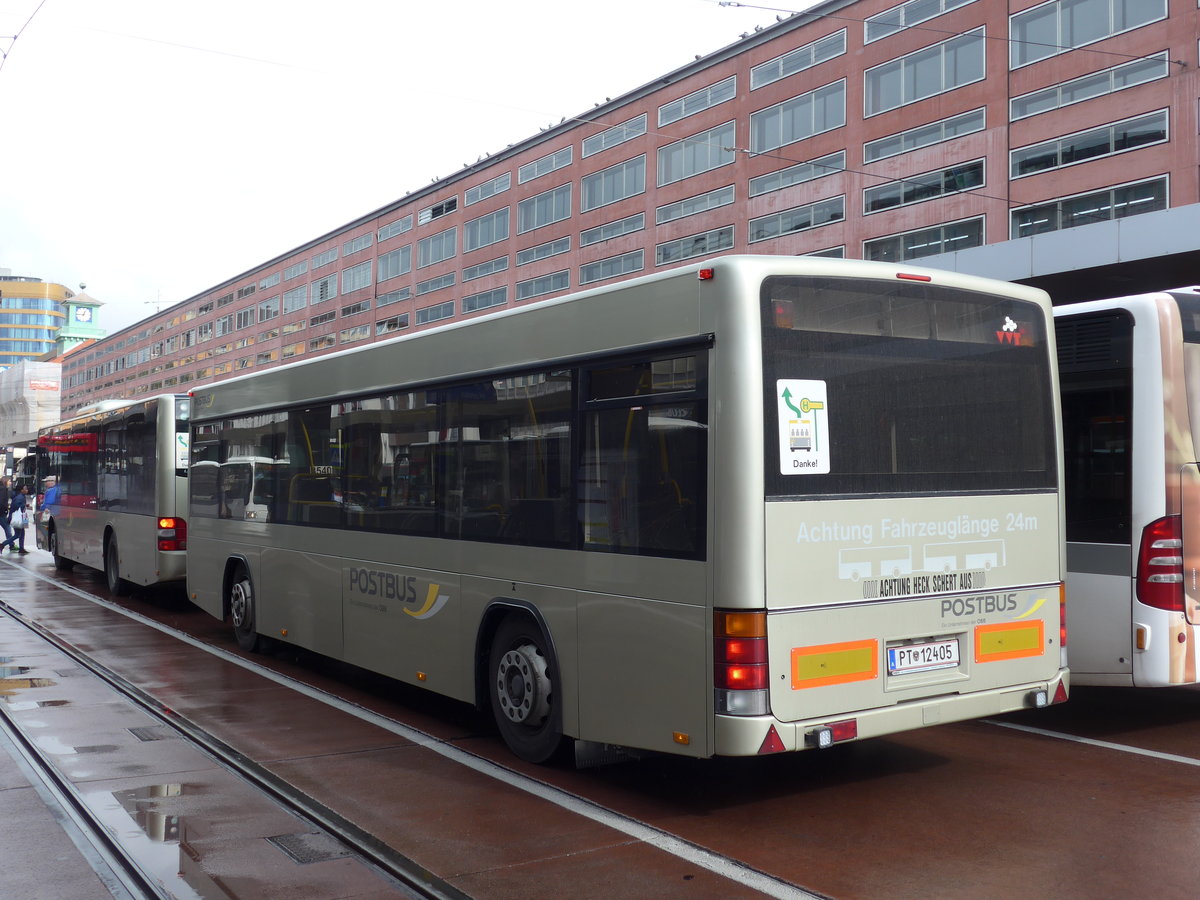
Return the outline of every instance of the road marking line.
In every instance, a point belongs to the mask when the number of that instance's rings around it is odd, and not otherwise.
[[[1200,759],[1130,746],[1018,724],[990,719],[984,719],[983,722],[1000,727],[1078,743],[1099,748],[1117,751],[1196,767],[1200,767]]]
[[[809,892],[791,883],[757,870],[665,831],[528,776],[518,773],[457,747],[431,735],[378,714],[317,688],[276,673],[264,666],[198,640],[138,613],[32,570],[25,570],[27,574],[55,587],[127,617],[304,695],[375,725],[461,765],[624,834],[699,867],[779,900],[821,900],[823,895]]]

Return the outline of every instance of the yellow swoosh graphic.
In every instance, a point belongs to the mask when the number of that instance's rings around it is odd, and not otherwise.
[[[1039,598],[1027,611],[1016,617],[1016,619],[1022,619],[1031,615],[1043,606],[1047,602],[1046,598]]]

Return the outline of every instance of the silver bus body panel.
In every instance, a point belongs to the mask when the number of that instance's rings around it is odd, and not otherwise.
[[[799,750],[798,719],[714,715],[712,609],[781,609],[770,617],[774,655],[809,641],[807,619],[783,598],[799,571],[768,547],[796,547],[789,503],[766,503],[763,458],[764,413],[759,287],[767,274],[893,279],[895,267],[879,264],[790,257],[728,257],[451,325],[195,389],[192,419],[202,422],[430,383],[511,371],[676,342],[693,342],[708,357],[708,561],[551,549],[204,518],[191,521],[189,589],[199,606],[222,616],[221,573],[234,555],[247,557],[263,609],[260,633],[309,646],[337,647],[351,662],[467,702],[476,701],[475,670],[479,622],[498,603],[536,606],[559,654],[564,734],[587,740],[698,756],[756,753],[771,723]],[[1050,690],[1066,677],[1057,652],[1047,652],[1045,666],[1009,671],[1016,683],[968,694],[909,700],[921,691],[889,693],[886,709],[863,714],[863,735],[1005,711],[1025,705],[1031,685]],[[1064,567],[1059,535],[1046,529],[1031,564],[1009,551],[1004,564],[1022,573],[1027,592],[1055,584],[1045,631],[1057,642],[1057,584]],[[879,607],[860,600],[811,612],[839,620],[828,629],[887,635],[900,629],[904,611],[877,626],[870,621]],[[413,578],[414,599],[365,597],[358,568],[397,584]],[[992,293],[998,283],[948,272],[929,273],[945,286]],[[1051,493],[1036,499],[1044,522],[1061,521],[1061,498]],[[1005,294],[1050,308],[1043,292],[1008,284]],[[772,656],[771,680],[787,679],[788,668]],[[407,614],[436,606],[443,595],[447,598],[431,617]],[[697,280],[702,266],[715,270],[712,281]],[[837,553],[826,560],[837,583]],[[472,369],[462,372],[463,344]],[[921,600],[935,609],[941,598]]]
[[[1066,305],[1055,309],[1056,318],[1123,310],[1133,317],[1131,466],[1126,476],[1131,480],[1130,544],[1100,544],[1068,543],[1067,614],[1072,637],[1069,650],[1073,680],[1076,684],[1149,687],[1194,683],[1200,668],[1200,631],[1194,626],[1198,616],[1149,607],[1137,600],[1135,578],[1140,537],[1146,525],[1168,514],[1183,514],[1185,561],[1197,553],[1195,535],[1200,510],[1190,498],[1197,496],[1196,446],[1189,409],[1200,399],[1200,384],[1189,384],[1186,355],[1200,353],[1200,347],[1182,344],[1178,305],[1169,292]],[[1185,574],[1186,609],[1195,611],[1200,600],[1197,579]],[[1144,637],[1142,649],[1135,645],[1139,629]]]

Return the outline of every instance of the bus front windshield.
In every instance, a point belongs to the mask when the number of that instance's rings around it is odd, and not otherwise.
[[[1034,303],[916,282],[833,278],[773,277],[764,281],[761,295],[766,423],[766,488],[769,497],[1051,490],[1056,484],[1052,382],[1044,311]]]

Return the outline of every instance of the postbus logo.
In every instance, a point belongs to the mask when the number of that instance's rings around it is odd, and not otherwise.
[[[349,570],[349,589],[351,593],[381,600],[397,601],[402,604],[402,613],[418,620],[430,619],[442,610],[450,600],[449,595],[441,592],[439,583],[429,583],[422,599],[418,589],[418,579],[414,576],[385,571],[354,567]],[[381,604],[372,608],[384,611],[387,607]]]
[[[1021,345],[1024,332],[1016,322],[1010,317],[1006,316],[1005,321],[1001,329],[995,332],[996,337],[999,343],[1013,345]]]

